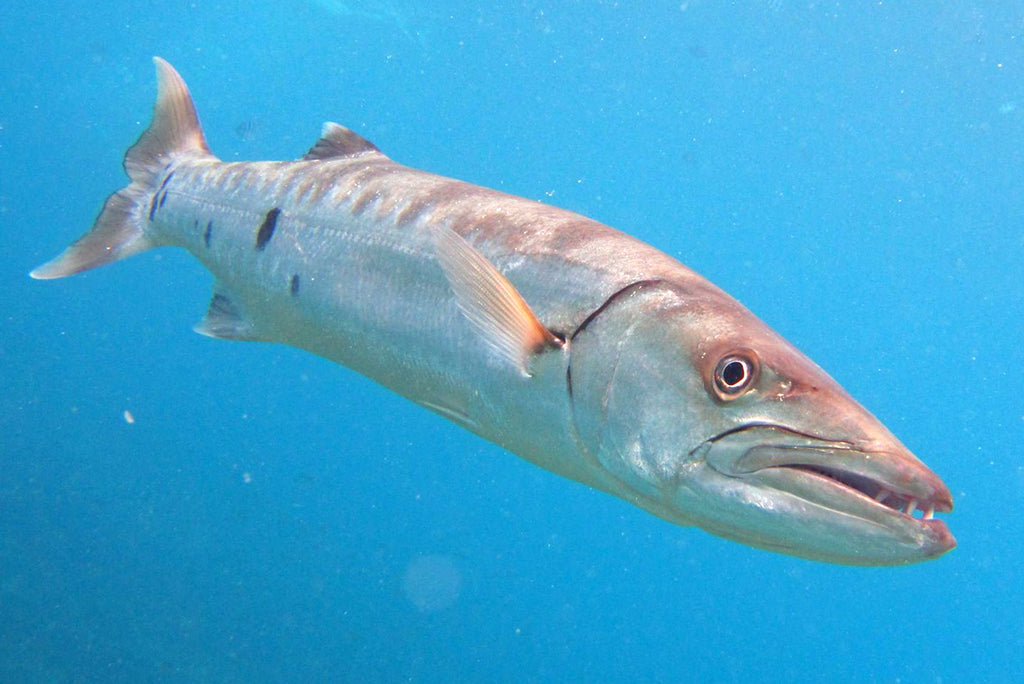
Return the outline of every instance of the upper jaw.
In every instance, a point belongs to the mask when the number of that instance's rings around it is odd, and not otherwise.
[[[952,511],[952,497],[944,483],[894,438],[864,446],[849,441],[831,440],[801,433],[778,426],[754,424],[729,431],[706,442],[697,450],[711,468],[726,477],[738,479],[759,490],[776,490],[805,501],[815,509],[841,516],[846,521],[857,518],[870,528],[874,537],[880,530],[891,536],[894,547],[908,548],[910,557],[894,557],[894,562],[911,562],[937,556],[954,547],[956,543],[943,522],[933,518],[934,513]],[[812,549],[797,554],[817,557]],[[844,535],[851,532],[848,522],[843,524]],[[848,541],[855,548],[857,541],[852,538]],[[867,564],[877,564],[865,558]]]

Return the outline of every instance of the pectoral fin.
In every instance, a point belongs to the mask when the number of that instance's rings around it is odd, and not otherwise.
[[[531,357],[549,348],[559,348],[565,343],[541,323],[515,288],[498,270],[463,237],[445,225],[434,230],[436,251],[440,264],[455,295],[459,308],[481,335],[483,339],[493,350],[513,364],[526,376],[531,375],[529,365]]]

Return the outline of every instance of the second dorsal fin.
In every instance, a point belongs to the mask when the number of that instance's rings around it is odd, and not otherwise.
[[[334,122],[326,122],[322,129],[321,136],[311,149],[301,158],[305,160],[324,160],[356,155],[368,152],[379,152],[378,148],[372,143],[350,129]]]

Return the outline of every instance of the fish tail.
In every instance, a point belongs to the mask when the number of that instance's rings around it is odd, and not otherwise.
[[[183,157],[211,156],[208,148],[188,89],[181,77],[169,63],[155,56],[158,85],[158,92],[151,124],[126,154],[123,164],[131,183],[109,197],[90,231],[69,246],[57,257],[33,270],[29,275],[36,279],[54,279],[68,276],[114,262],[155,247],[159,244],[146,230],[172,172],[173,165]]]

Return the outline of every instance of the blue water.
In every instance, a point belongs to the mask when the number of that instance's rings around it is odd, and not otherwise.
[[[0,681],[749,681],[759,679],[900,682],[1012,681],[1024,671],[1024,526],[1018,513],[1024,493],[1024,276],[1024,11],[1014,3],[714,2],[526,2],[487,4],[335,1],[155,3],[102,0],[88,4],[41,0],[7,5],[0,28],[0,261],[0,388]],[[335,365],[289,348],[203,339],[189,330],[205,311],[211,278],[182,251],[160,250],[62,282],[30,282],[26,273],[87,230],[106,195],[125,184],[120,158],[148,120],[154,93],[152,54],[169,58],[191,85],[212,149],[224,159],[292,159],[304,153],[328,118],[353,127],[398,161],[574,209],[637,235],[678,257],[732,293],[831,372],[947,481],[957,502],[948,522],[960,547],[940,560],[894,570],[837,567],[769,554],[665,523],[623,502],[543,472]]]

